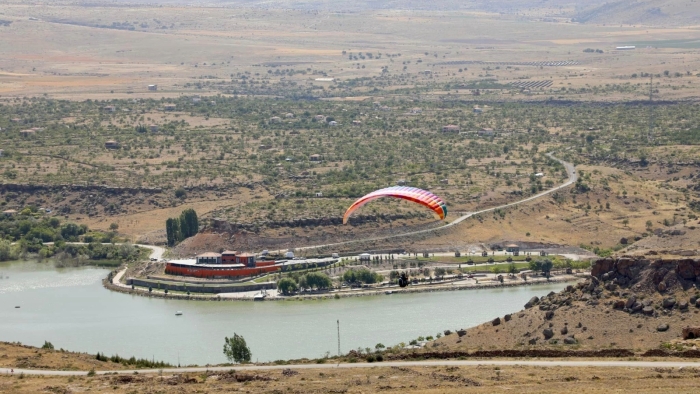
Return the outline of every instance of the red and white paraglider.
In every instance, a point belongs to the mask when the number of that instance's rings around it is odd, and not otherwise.
[[[417,203],[429,208],[438,215],[441,220],[444,220],[447,215],[447,207],[445,202],[439,197],[428,191],[413,187],[401,186],[394,186],[372,192],[362,197],[356,201],[348,208],[343,217],[343,224],[347,223],[350,216],[358,209],[367,203],[378,198],[389,197],[399,198]]]

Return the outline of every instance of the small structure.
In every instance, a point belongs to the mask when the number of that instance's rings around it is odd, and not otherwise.
[[[616,50],[632,50],[636,49],[636,46],[620,46],[616,47]]]
[[[407,183],[408,182],[404,179],[399,179],[397,182],[397,186],[405,186]]]
[[[461,130],[459,126],[450,124],[451,125],[446,125],[442,127],[442,132],[460,132],[460,130]]]
[[[109,112],[112,113],[116,112],[116,108],[117,107],[109,105],[111,106],[107,106],[103,107],[103,109],[105,112]]]
[[[476,133],[480,136],[493,136],[494,134],[494,130],[490,128],[484,128],[480,130]]]
[[[152,125],[149,125],[150,131],[156,133],[154,132],[158,132],[158,126],[154,124],[150,124]]]
[[[316,78],[315,81],[320,82],[333,82],[334,80],[334,78],[328,77],[324,77],[320,78]]]
[[[120,147],[120,143],[114,140],[109,140],[105,142],[105,148],[108,149],[119,149]]]
[[[477,114],[481,114],[483,111],[483,109],[478,107],[474,107],[473,110],[474,113]]]
[[[447,179],[441,179],[440,182],[441,184],[445,184],[445,185],[449,184],[449,180]]]
[[[536,177],[544,177],[544,173],[540,172],[536,173],[533,175]]]
[[[316,192],[315,195],[317,198],[323,197],[323,193],[321,192]]]
[[[412,108],[410,112],[412,114],[420,114],[422,113],[422,109],[417,107],[413,108]]]
[[[29,129],[25,130],[21,130],[20,132],[20,135],[23,137],[30,137],[35,135],[36,133],[36,131],[34,130]]]
[[[310,162],[311,161],[313,161],[317,162],[322,160],[322,159],[321,155],[317,154],[314,154],[309,157]]]
[[[316,115],[314,118],[315,120],[320,121],[325,121],[326,119],[327,118],[323,115]]]
[[[2,149],[0,149],[0,157],[3,157],[4,155],[4,150]]]
[[[272,117],[271,117],[269,121],[271,123],[281,123],[282,119],[280,117],[276,116]]]
[[[339,124],[335,121],[330,121],[328,124],[333,127],[338,125]]]
[[[357,126],[363,125],[361,124],[363,123],[359,120],[353,120],[352,123],[352,125]]]
[[[9,217],[13,216],[17,214],[17,211],[13,209],[9,209],[4,211],[3,212],[4,215]]]
[[[506,252],[514,253],[518,253],[519,251],[519,246],[516,244],[509,244],[505,246],[506,250]]]
[[[371,259],[371,255],[368,253],[363,253],[358,256],[360,261],[370,261]]]
[[[157,85],[153,84],[149,84],[151,85],[148,85],[148,90],[151,91],[157,91]]]
[[[172,111],[176,110],[176,104],[165,104],[163,108],[164,108],[165,111]]]
[[[18,118],[13,118],[12,117],[11,122],[15,123],[19,123],[22,122],[22,119]]]
[[[196,256],[196,264],[221,264],[222,262],[222,254],[210,252],[208,252]]]
[[[289,118],[293,118],[296,116],[292,113],[288,113],[284,115],[286,116],[284,117]]]
[[[201,98],[199,96],[195,96],[193,97],[192,98],[192,103],[197,103],[201,102]]]

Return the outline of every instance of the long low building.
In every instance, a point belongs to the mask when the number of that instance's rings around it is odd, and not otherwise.
[[[177,260],[171,260],[166,263],[165,273],[171,275],[177,275],[201,278],[233,278],[259,275],[279,271],[288,271],[316,267],[323,267],[339,261],[335,258],[284,260],[275,261],[267,260],[258,261],[253,254],[243,254],[232,251],[227,251],[222,253],[204,253],[197,256],[193,259]]]
[[[276,271],[282,269],[273,261],[256,261],[255,256],[251,254],[239,253],[235,251],[226,251],[221,253],[214,253],[210,252],[197,255],[195,259],[179,260],[172,260],[167,262],[165,272],[166,274],[205,278],[231,278],[258,275]]]

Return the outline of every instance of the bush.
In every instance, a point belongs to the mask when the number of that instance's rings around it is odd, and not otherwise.
[[[47,341],[45,341],[45,342],[41,348],[43,349],[54,350],[54,346],[51,342]]]
[[[375,356],[375,360],[378,362],[382,362],[383,360],[383,356],[380,354],[379,354]]]
[[[370,355],[366,357],[366,361],[370,363],[374,362],[376,359],[374,355]]]

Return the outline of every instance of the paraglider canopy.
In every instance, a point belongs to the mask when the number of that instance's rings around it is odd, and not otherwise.
[[[364,196],[353,203],[347,210],[343,218],[343,224],[346,224],[350,216],[358,209],[367,203],[375,199],[385,197],[391,197],[403,199],[417,203],[427,207],[437,214],[441,220],[445,219],[447,212],[447,207],[445,203],[442,199],[431,192],[413,187],[399,186],[394,186],[375,191]]]

